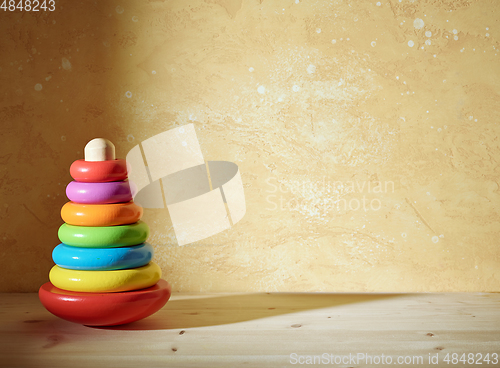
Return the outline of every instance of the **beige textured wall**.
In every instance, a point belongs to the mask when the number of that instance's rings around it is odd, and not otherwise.
[[[239,164],[247,200],[247,215],[232,229],[195,244],[178,247],[167,212],[146,209],[144,219],[153,229],[149,240],[155,247],[156,259],[174,290],[191,291],[500,291],[500,256],[499,129],[500,109],[499,2],[495,0],[401,0],[362,1],[276,0],[81,1],[57,0],[55,12],[23,13],[0,12],[0,222],[1,291],[34,291],[48,279],[52,250],[58,243],[59,209],[65,202],[64,186],[70,181],[69,165],[81,157],[86,141],[101,136],[113,140],[121,157],[142,140],[178,125],[194,122],[205,160],[227,160]]]

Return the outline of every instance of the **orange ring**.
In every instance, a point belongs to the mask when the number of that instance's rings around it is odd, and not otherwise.
[[[93,226],[91,227],[107,226],[124,225],[134,223],[141,219],[143,212],[143,208],[132,202],[109,204],[80,204],[72,202],[68,202],[61,208],[61,216],[64,222],[71,225],[80,226]]]
[[[127,165],[125,160],[121,159],[101,161],[86,161],[81,159],[73,162],[70,168],[70,174],[75,181],[84,182],[105,182],[126,180],[127,176]]]

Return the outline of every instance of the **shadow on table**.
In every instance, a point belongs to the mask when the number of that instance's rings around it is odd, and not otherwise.
[[[290,293],[256,293],[252,294],[216,296],[194,296],[183,299],[175,299],[168,302],[165,307],[153,315],[145,319],[125,325],[108,327],[93,327],[101,329],[124,330],[147,330],[182,329],[229,324],[277,316],[309,310],[334,307],[349,304],[369,302],[399,296],[403,294],[332,294]],[[334,310],[325,311],[325,318],[336,314]]]

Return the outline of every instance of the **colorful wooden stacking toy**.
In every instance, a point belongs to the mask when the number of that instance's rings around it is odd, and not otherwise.
[[[40,300],[47,310],[57,316],[66,320],[90,326],[110,326],[128,323],[147,317],[162,308],[170,298],[171,288],[167,282],[161,279],[161,268],[152,261],[153,247],[145,242],[149,234],[149,227],[140,220],[143,212],[141,207],[133,203],[131,191],[127,178],[127,168],[125,160],[115,159],[115,149],[112,143],[105,139],[97,138],[89,142],[85,148],[85,160],[77,160],[71,165],[70,173],[74,180],[66,187],[66,193],[70,201],[61,208],[61,217],[65,222],[59,229],[58,235],[62,243],[54,248],[52,256],[56,264],[51,270],[49,276],[50,281],[41,286],[39,293]]]

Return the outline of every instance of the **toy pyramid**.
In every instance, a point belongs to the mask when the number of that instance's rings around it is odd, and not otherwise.
[[[170,298],[171,288],[166,281],[161,279],[161,268],[152,261],[153,247],[145,242],[149,234],[149,226],[140,220],[143,213],[142,208],[133,202],[130,186],[127,177],[127,166],[125,160],[115,158],[115,147],[110,141],[96,137],[85,146],[85,159],[76,161],[71,165],[70,173],[74,180],[67,185],[66,193],[70,201],[61,208],[61,217],[65,223],[59,229],[58,235],[62,243],[55,247],[52,254],[53,259],[56,264],[51,270],[49,276],[50,281],[41,286],[39,293],[40,300],[48,311],[65,320],[91,326],[109,326],[129,323],[147,317],[162,308]]]

